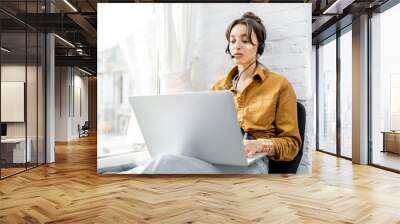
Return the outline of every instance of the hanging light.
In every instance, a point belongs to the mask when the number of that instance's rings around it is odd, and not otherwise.
[[[94,75],[89,72],[85,70],[78,67],[78,71],[79,70],[84,73],[90,76],[91,76]]]
[[[69,2],[67,1],[69,0],[64,0],[64,1],[74,12],[78,12],[78,10]]]
[[[53,35],[68,45],[74,48],[75,48],[75,45],[74,45],[70,42],[60,36],[56,34]]]
[[[7,53],[10,53],[12,51],[4,47],[1,47],[1,51],[3,51]]]

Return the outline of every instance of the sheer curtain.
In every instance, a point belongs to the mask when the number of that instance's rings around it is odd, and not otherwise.
[[[191,77],[191,63],[194,34],[194,17],[192,5],[182,4],[157,4],[154,9],[154,15],[145,19],[147,20],[139,30],[129,38],[120,44],[125,59],[131,74],[131,91],[128,95],[149,95],[170,93],[188,91],[192,90]],[[143,143],[144,140],[133,112],[128,125],[127,135],[132,143]],[[157,88],[159,83],[159,90]]]
[[[192,89],[191,78],[191,72],[192,66],[191,62],[192,56],[192,50],[194,46],[196,14],[192,7],[192,4],[158,4],[159,34],[158,33],[159,40],[158,55],[159,67],[160,89],[160,94],[186,91],[190,91]]]
[[[102,36],[100,45],[99,76],[101,80],[99,91],[102,98],[108,98],[110,102],[102,100],[99,111],[105,122],[115,125],[109,132],[99,129],[99,155],[104,159],[98,162],[98,167],[114,166],[124,163],[132,163],[129,157],[124,157],[125,153],[138,152],[144,149],[144,140],[136,119],[129,104],[129,97],[141,95],[152,95],[188,91],[192,90],[191,70],[192,50],[196,24],[195,23],[195,10],[192,5],[182,4],[125,4],[101,7],[99,32]],[[122,128],[127,120],[127,128]],[[123,29],[117,27],[117,23]],[[114,160],[118,156],[122,158]],[[113,158],[109,162],[107,158]]]

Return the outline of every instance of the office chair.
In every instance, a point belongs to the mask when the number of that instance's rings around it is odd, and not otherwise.
[[[299,151],[295,158],[291,161],[279,161],[269,160],[269,173],[272,174],[283,174],[281,173],[290,174],[294,174],[296,173],[303,155],[304,137],[305,128],[306,120],[306,112],[305,108],[301,103],[297,102],[297,109],[298,125],[302,143],[301,144]]]
[[[79,133],[79,137],[86,136],[88,136],[88,132],[90,128],[89,121],[85,121],[84,125],[81,126],[83,127],[79,127],[79,126],[78,124]]]

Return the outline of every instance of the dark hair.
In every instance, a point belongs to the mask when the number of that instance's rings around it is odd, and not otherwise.
[[[225,34],[228,41],[229,42],[231,30],[232,30],[235,25],[241,24],[245,25],[247,28],[247,37],[249,38],[251,45],[256,45],[252,41],[251,37],[253,29],[256,35],[259,45],[257,51],[257,53],[261,55],[263,53],[265,45],[266,35],[266,29],[260,18],[257,16],[252,12],[246,12],[246,13],[242,15],[242,17],[233,21],[228,27]],[[227,53],[229,53],[229,45],[228,43]]]

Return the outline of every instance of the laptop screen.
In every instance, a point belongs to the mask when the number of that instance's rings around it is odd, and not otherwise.
[[[7,136],[7,124],[3,123],[1,123],[1,136]]]

